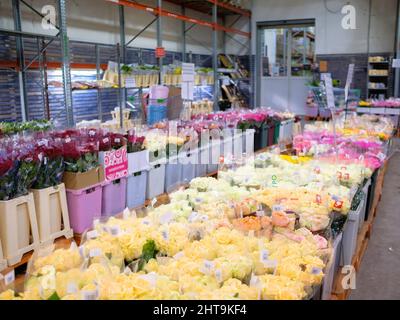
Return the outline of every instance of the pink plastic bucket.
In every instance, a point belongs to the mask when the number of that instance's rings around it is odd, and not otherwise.
[[[117,180],[103,184],[102,205],[102,216],[109,217],[123,212],[124,208],[125,210],[126,200],[127,178],[122,178]]]
[[[68,207],[69,212],[70,224],[75,233],[82,233],[89,228],[91,228],[94,220],[101,217],[102,203],[102,185],[97,185],[86,189],[76,190],[66,190]]]

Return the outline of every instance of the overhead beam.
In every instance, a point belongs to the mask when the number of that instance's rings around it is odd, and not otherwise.
[[[127,7],[131,7],[139,10],[146,11],[155,15],[163,16],[177,19],[183,21],[190,22],[217,30],[222,31],[233,33],[247,37],[251,37],[250,33],[235,29],[222,26],[214,22],[212,23],[202,20],[193,18],[179,14],[173,13],[166,10],[143,5],[138,3],[135,3],[124,0],[104,0],[107,2],[118,5],[122,5]]]

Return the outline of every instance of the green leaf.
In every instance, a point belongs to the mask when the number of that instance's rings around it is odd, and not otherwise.
[[[54,292],[47,300],[61,300],[57,293],[58,292]]]

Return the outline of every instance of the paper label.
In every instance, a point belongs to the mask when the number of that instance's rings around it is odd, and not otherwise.
[[[261,217],[265,216],[265,212],[263,211],[259,211],[261,210],[257,211],[256,210],[256,215],[257,217]]]
[[[93,231],[88,231],[86,235],[88,240],[93,239],[94,239],[98,237],[98,231],[96,230],[91,230]]]
[[[92,248],[91,250],[90,248],[89,255],[91,258],[101,256],[102,254],[102,250],[98,248]]]
[[[168,230],[163,230],[161,231],[162,237],[165,241],[169,241],[169,234]]]
[[[383,161],[386,159],[386,155],[381,152],[377,155],[380,160]]]
[[[180,252],[179,252],[172,257],[176,260],[178,260],[184,257],[184,252],[182,251]]]
[[[117,225],[115,226],[110,227],[110,234],[114,236],[116,236],[120,235],[121,231],[120,228],[121,227]]]
[[[218,282],[223,282],[222,271],[221,269],[217,269],[215,272],[215,276]]]
[[[4,276],[4,282],[6,286],[7,286],[11,284],[15,281],[15,270],[13,270],[11,271]]]
[[[96,290],[88,291],[82,291],[82,300],[97,300],[99,295],[97,288]]]
[[[157,198],[153,198],[151,202],[152,207],[154,208],[157,202]]]
[[[272,211],[279,212],[284,210],[284,207],[281,205],[273,205],[272,210]]]
[[[311,270],[311,274],[316,275],[318,275],[322,273],[322,269],[317,267],[313,267]]]
[[[265,249],[264,249],[260,251],[260,261],[265,264],[266,263],[268,262],[269,256],[269,251]]]
[[[123,214],[123,219],[126,220],[130,218],[131,216],[131,210],[130,212],[129,208],[125,208],[127,209],[124,209]]]
[[[164,214],[159,218],[159,222],[162,224],[167,224],[171,222],[174,218],[174,214],[172,212],[168,212]]]
[[[74,294],[78,292],[78,287],[76,283],[75,283],[72,282],[67,284],[67,294]]]
[[[325,75],[324,73],[324,78],[326,91],[327,103],[328,108],[332,110],[335,109],[335,104],[333,91],[333,87],[331,75],[330,73],[326,73]]]

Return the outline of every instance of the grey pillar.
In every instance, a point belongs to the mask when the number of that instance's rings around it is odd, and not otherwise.
[[[218,30],[214,26],[213,33],[213,58],[214,80],[214,110],[219,110],[218,102],[219,100],[219,87],[218,66]],[[218,22],[218,8],[216,4],[214,2],[213,7],[213,22],[215,26]]]
[[[120,30],[120,50],[119,52],[120,56],[118,57],[119,73],[119,90],[120,98],[119,96],[120,105],[119,103],[120,111],[120,125],[122,129],[123,127],[123,109],[124,109],[126,105],[127,95],[127,90],[124,83],[122,83],[121,74],[120,67],[121,69],[121,64],[125,64],[126,62],[126,50],[125,27],[125,23],[124,6],[120,5],[119,8]]]
[[[157,47],[161,47],[163,46],[162,35],[162,19],[161,15],[158,15],[157,24]],[[163,59],[159,57],[158,61],[160,70],[160,82],[161,80],[161,75],[163,63]],[[162,0],[157,0],[158,8],[161,9],[162,7]]]
[[[59,16],[60,38],[61,45],[62,63],[63,89],[64,89],[65,105],[67,117],[67,124],[70,128],[74,126],[73,106],[72,99],[71,76],[70,64],[69,47],[69,41],[67,32],[66,9],[66,0],[59,0]]]
[[[398,0],[397,5],[397,20],[395,45],[396,59],[400,59],[400,1]],[[396,67],[395,72],[395,76],[394,91],[393,93],[395,97],[399,97],[400,95],[400,69]]]
[[[29,121],[29,114],[27,102],[26,83],[25,62],[24,51],[23,40],[22,36],[16,36],[16,51],[19,69],[18,75],[19,79],[20,97],[21,109],[21,113],[22,121]],[[13,0],[12,2],[14,25],[15,31],[22,31],[20,12],[20,4],[19,0]]]
[[[182,21],[182,62],[186,62],[186,25],[185,21]],[[182,6],[181,9],[182,15],[186,15],[186,11],[184,6]]]

